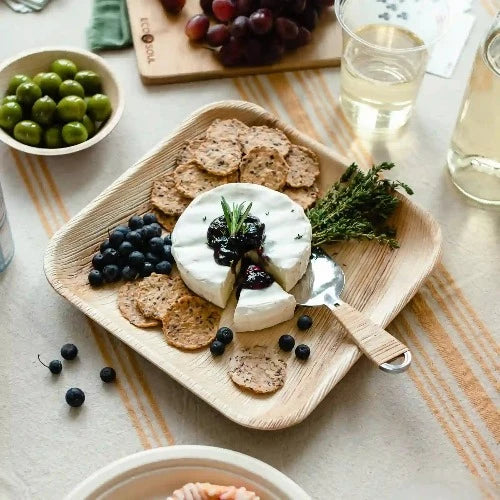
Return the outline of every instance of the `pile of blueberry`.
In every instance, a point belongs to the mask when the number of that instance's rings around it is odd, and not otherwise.
[[[90,285],[99,286],[105,283],[112,283],[121,280],[131,281],[141,277],[147,277],[154,272],[160,274],[170,274],[174,262],[171,251],[171,241],[170,234],[162,238],[162,229],[154,214],[148,213],[143,216],[132,216],[129,220],[127,226],[120,225],[110,232],[108,237],[100,246],[99,252],[94,255],[92,261],[93,268],[88,275]]]
[[[295,345],[295,340],[293,336],[289,335],[282,335],[279,339],[278,343],[280,348],[281,349],[286,352],[292,351]],[[295,354],[298,359],[303,360],[307,360],[310,355],[310,347],[304,344],[299,344],[295,349]],[[312,326],[313,322],[311,317],[307,315],[303,315],[298,318],[297,325],[300,330],[307,330]]]

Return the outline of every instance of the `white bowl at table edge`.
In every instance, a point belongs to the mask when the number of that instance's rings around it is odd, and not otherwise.
[[[79,69],[89,69],[95,71],[102,77],[103,91],[110,99],[112,107],[112,113],[110,117],[96,134],[85,142],[72,146],[51,149],[26,145],[18,141],[0,128],[0,140],[15,149],[23,152],[45,156],[56,156],[74,153],[91,147],[106,137],[113,129],[121,118],[124,106],[123,91],[112,71],[103,58],[86,50],[73,47],[45,47],[38,49],[25,51],[3,62],[0,67],[0,92],[4,92],[11,77],[18,73],[22,73],[32,77],[39,72],[47,71],[51,62],[56,59],[64,57],[73,60]]]

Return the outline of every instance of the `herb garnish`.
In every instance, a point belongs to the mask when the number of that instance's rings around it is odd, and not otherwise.
[[[224,197],[221,198],[221,203],[224,215],[230,236],[236,236],[240,231],[243,235],[246,232],[247,228],[244,222],[249,214],[252,206],[250,202],[246,208],[244,202],[239,205],[233,204],[231,209],[228,204]]]
[[[396,230],[385,223],[394,212],[399,202],[396,196],[396,189],[401,188],[409,195],[413,194],[413,190],[405,183],[379,178],[381,171],[390,170],[396,165],[385,162],[373,167],[365,173],[361,171],[355,163],[351,164],[340,178],[317,203],[315,207],[307,211],[307,215],[311,223],[313,235],[312,241],[314,245],[352,239],[377,241],[381,244],[386,244],[393,248],[400,247],[396,238]]]
[[[297,234],[294,239],[297,240],[302,239],[303,235],[304,234]]]

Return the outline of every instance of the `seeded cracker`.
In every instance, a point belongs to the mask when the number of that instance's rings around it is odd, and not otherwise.
[[[163,212],[153,207],[152,211],[156,217],[158,222],[163,228],[169,232],[173,232],[172,231],[178,219],[178,217],[176,216],[164,214]]]
[[[242,348],[235,352],[230,361],[229,374],[234,383],[257,393],[267,393],[274,392],[281,388],[284,384],[286,376],[286,363],[280,356],[276,349],[257,345],[250,348]]]
[[[291,144],[285,134],[280,130],[263,126],[253,126],[248,130],[240,133],[239,138],[245,154],[249,154],[252,149],[256,147],[263,146],[276,149],[284,158],[289,153]]]
[[[242,155],[240,143],[236,140],[218,139],[207,139],[202,142],[194,153],[195,161],[205,170],[211,174],[218,176],[226,176],[237,171],[239,167]]]
[[[286,158],[289,168],[287,179],[287,184],[292,187],[311,187],[320,173],[319,162],[317,155],[307,148],[299,146],[292,145],[289,153]]]
[[[209,138],[218,140],[221,139],[227,139],[237,141],[239,140],[239,134],[247,132],[250,128],[242,122],[236,119],[229,119],[223,120],[217,119],[210,125],[206,132],[206,137]]]
[[[240,167],[240,182],[259,184],[275,190],[281,190],[285,185],[288,170],[288,166],[283,157],[274,149],[262,146],[253,148],[244,158]]]
[[[198,349],[211,343],[215,336],[220,320],[222,310],[209,302],[199,297],[189,296],[183,296],[176,301],[166,312],[163,318],[163,331],[167,341],[169,344],[181,349],[190,350]]]
[[[286,187],[283,191],[283,193],[290,197],[294,201],[300,205],[305,209],[310,208],[316,201],[319,195],[319,189],[315,183],[313,186],[309,187],[294,188],[290,187]]]
[[[224,184],[231,182],[236,182],[230,179],[237,179],[234,174],[228,177],[215,176],[203,170],[195,163],[191,162],[177,167],[174,172],[175,188],[184,196],[192,199],[202,193]]]
[[[128,320],[132,324],[140,328],[144,328],[153,327],[159,325],[159,321],[145,317],[137,307],[136,298],[136,293],[140,282],[136,281],[135,282],[125,283],[120,289],[118,293],[118,306],[120,311],[124,318]]]
[[[202,144],[205,139],[204,137],[200,137],[184,143],[183,147],[176,159],[176,166],[196,160],[194,154],[198,148],[200,144]]]
[[[185,285],[180,277],[175,271],[170,275],[162,275],[154,273],[140,282],[136,294],[136,301],[140,310],[145,317],[161,320],[165,315],[170,306],[174,303],[181,297],[191,293]]]
[[[163,212],[167,215],[172,215],[176,216],[180,215],[189,204],[191,199],[184,197],[176,188],[172,173],[171,171],[158,179],[154,181],[151,196],[151,201],[152,205]]]

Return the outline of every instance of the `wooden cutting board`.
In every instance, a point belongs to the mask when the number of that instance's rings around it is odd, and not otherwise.
[[[336,66],[340,64],[342,46],[341,29],[335,18],[334,9],[328,9],[322,16],[319,24],[313,33],[313,43],[301,48],[296,51],[287,53],[279,63],[270,66],[225,68],[219,63],[213,52],[197,44],[190,43],[184,33],[185,24],[190,17],[201,12],[198,0],[188,0],[182,12],[177,16],[166,14],[159,0],[127,0],[134,45],[136,53],[140,76],[145,84],[173,83],[216,78],[222,78],[253,74]]]

